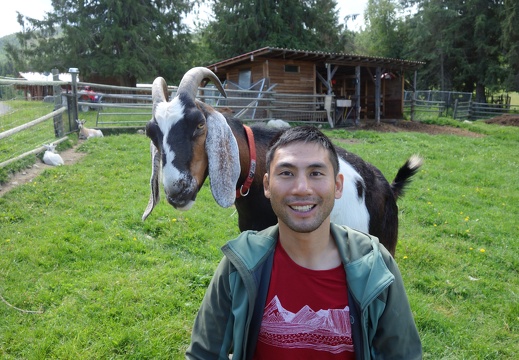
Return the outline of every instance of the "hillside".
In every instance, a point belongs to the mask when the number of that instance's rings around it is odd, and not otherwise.
[[[7,60],[6,53],[6,52],[4,48],[7,43],[16,44],[14,45],[18,44],[15,33],[2,37],[0,37],[0,63],[2,63]]]

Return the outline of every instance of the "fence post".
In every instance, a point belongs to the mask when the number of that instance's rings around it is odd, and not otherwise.
[[[453,112],[453,119],[456,120],[457,118],[456,119],[458,107],[458,99],[455,99],[454,107]]]
[[[69,68],[69,73],[71,74],[72,84],[72,110],[73,116],[74,118],[72,122],[72,126],[71,130],[77,130],[78,128],[77,119],[78,121],[78,107],[77,86],[77,76],[79,73],[79,69],[77,68]]]
[[[411,105],[410,120],[413,121],[414,121],[415,113],[414,115],[415,110],[415,106],[417,81],[417,71],[416,69],[414,73],[413,88],[413,92],[411,101]]]
[[[413,94],[411,100],[410,118],[410,121],[414,121],[415,119],[415,93],[413,90]]]
[[[63,137],[64,131],[62,117],[62,113],[61,113],[53,117],[55,136],[59,138]],[[62,107],[61,86],[55,85],[53,86],[54,104],[54,111]],[[53,77],[53,81],[59,81],[59,71],[55,67],[52,71]]]

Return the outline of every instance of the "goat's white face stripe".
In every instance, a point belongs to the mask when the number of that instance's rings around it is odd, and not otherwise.
[[[369,229],[370,215],[366,206],[364,192],[362,197],[359,198],[356,183],[361,182],[364,186],[364,181],[360,175],[350,164],[339,158],[339,172],[344,175],[343,193],[341,198],[335,200],[335,204],[331,214],[331,221],[338,224],[346,225],[357,230],[368,233]]]
[[[155,119],[163,135],[162,150],[165,156],[166,160],[163,164],[162,175],[163,173],[163,183],[166,193],[170,192],[169,190],[175,187],[183,175],[180,171],[173,166],[173,161],[175,157],[175,153],[168,143],[168,138],[171,129],[178,121],[184,117],[184,104],[176,97],[170,102],[163,102],[158,104],[155,110]]]

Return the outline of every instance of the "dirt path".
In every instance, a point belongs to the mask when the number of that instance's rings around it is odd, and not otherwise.
[[[35,164],[28,168],[15,174],[10,175],[8,182],[4,184],[0,185],[0,196],[5,194],[17,186],[30,182],[42,172],[46,169],[53,167],[38,160]],[[71,165],[81,160],[84,156],[88,155],[86,153],[76,152],[77,145],[75,147],[65,150],[59,153],[64,161],[64,166]]]

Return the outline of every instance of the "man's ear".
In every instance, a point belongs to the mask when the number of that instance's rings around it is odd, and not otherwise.
[[[339,173],[336,178],[336,182],[335,187],[336,187],[335,194],[335,199],[340,199],[342,196],[343,189],[344,177],[342,173]]]
[[[269,177],[268,173],[265,173],[263,180],[264,192],[264,194],[266,198],[270,199],[269,181]]]

